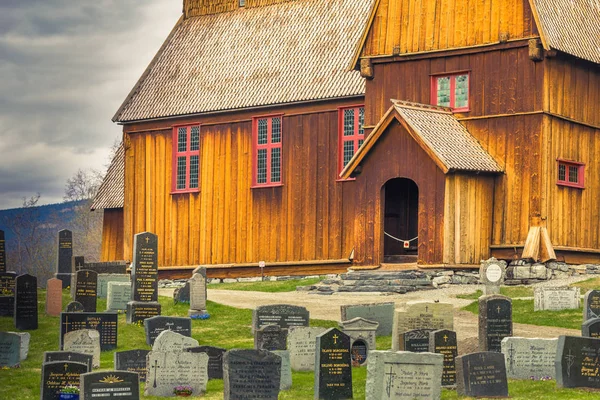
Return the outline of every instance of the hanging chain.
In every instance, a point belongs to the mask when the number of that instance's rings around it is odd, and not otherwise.
[[[419,238],[418,237],[418,236],[413,238],[409,240],[405,240],[395,237],[388,233],[384,231],[384,234],[389,237],[397,241],[402,242],[411,242]]]

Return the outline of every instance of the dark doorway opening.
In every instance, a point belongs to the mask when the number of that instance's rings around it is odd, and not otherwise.
[[[417,261],[418,247],[418,187],[414,181],[406,178],[396,178],[389,180],[384,186],[385,200],[384,207],[384,262],[389,263],[404,263]]]

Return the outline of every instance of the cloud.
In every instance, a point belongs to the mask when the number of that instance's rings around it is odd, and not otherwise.
[[[182,3],[162,0],[78,0],[3,0],[0,4],[0,114],[0,209],[19,207],[22,199],[38,192],[42,193],[41,203],[62,202],[65,181],[80,168],[105,169],[111,144],[121,137],[121,127],[111,122],[111,118],[146,67],[180,16]]]

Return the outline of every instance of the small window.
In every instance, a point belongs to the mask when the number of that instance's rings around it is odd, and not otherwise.
[[[254,160],[253,167],[253,187],[261,187],[278,186],[282,184],[282,116],[268,116],[266,117],[257,117],[253,118],[253,156]]]
[[[464,111],[469,111],[469,72],[432,76],[431,89],[431,104],[441,106],[452,108],[455,111],[459,112]]]
[[[585,164],[578,162],[559,159],[557,161],[558,170],[557,179],[557,185],[573,187],[580,188],[584,188],[584,174]]]
[[[340,173],[358,150],[364,141],[364,106],[355,106],[357,107],[343,108],[339,109],[339,148],[338,146],[339,168],[338,173]]]
[[[190,126],[178,126],[173,128],[173,155],[172,192],[190,192],[197,191],[199,187],[199,169],[200,129],[200,125],[192,125]]]
[[[239,7],[245,7],[245,0],[239,0]]]

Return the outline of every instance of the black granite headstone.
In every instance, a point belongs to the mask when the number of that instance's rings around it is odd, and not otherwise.
[[[191,338],[191,318],[181,317],[153,316],[144,320],[144,324],[146,337],[146,343],[151,346],[153,345],[155,340],[162,331],[169,330]]]
[[[359,339],[353,342],[351,346],[351,352],[352,366],[360,366],[364,365],[367,361],[368,355],[368,346],[365,340]]]
[[[28,274],[24,274],[16,277],[15,289],[14,320],[16,329],[23,330],[32,330],[38,328],[38,315],[37,292],[37,278]]]
[[[40,399],[43,400],[58,400],[60,391],[63,387],[68,385],[79,386],[80,380],[80,375],[86,373],[88,368],[87,364],[70,361],[59,361],[55,362],[50,362],[42,364],[41,394]]]
[[[504,337],[512,336],[513,332],[512,313],[512,302],[510,298],[500,295],[488,295],[479,297],[479,351],[488,351],[501,352],[501,342]]]
[[[600,338],[600,318],[593,318],[585,321],[582,325],[582,334],[581,334],[583,337]]]
[[[267,325],[277,325],[284,329],[286,329],[292,326],[309,326],[309,311],[304,307],[285,304],[277,304],[275,305],[270,305],[260,306],[253,310],[252,319],[252,331]]]
[[[140,381],[145,382],[147,369],[146,362],[146,357],[150,350],[136,349],[127,351],[115,352],[114,355],[114,369],[125,371],[134,372],[139,373]]]
[[[6,257],[5,234],[3,230],[0,230],[0,273],[3,273],[7,271],[6,258]]]
[[[495,352],[479,352],[456,357],[457,379],[457,393],[459,396],[480,397],[508,397],[508,389],[505,359],[503,354]]]
[[[71,275],[73,250],[72,231],[64,229],[58,232],[57,245],[57,272],[54,276],[63,282],[63,289],[71,285]]]
[[[0,316],[14,316],[14,299],[15,291],[16,273],[12,272],[5,272],[0,274]]]
[[[145,319],[161,315],[161,304],[157,302],[149,302],[131,301],[127,303],[126,318],[127,323],[131,324],[135,324],[142,323]]]
[[[83,329],[96,329],[100,334],[100,345],[102,351],[115,349],[117,346],[117,336],[118,314],[109,312],[105,313],[83,313],[85,312],[74,313],[62,312],[61,317],[60,344],[60,349],[63,349],[63,339],[65,334],[72,331]]]
[[[223,360],[224,400],[251,399],[264,399],[277,400],[280,390],[281,368],[281,358],[275,354],[268,351],[261,350],[239,349],[233,349],[224,353]]]
[[[72,258],[72,273],[75,273],[79,270],[84,269],[88,269],[84,267],[85,265],[85,257],[83,256],[75,256],[73,257]]]
[[[135,234],[134,241],[134,253],[132,267],[132,301],[154,302],[158,301],[158,263],[157,258],[158,252],[157,248],[158,244],[158,238],[155,234],[148,232]]]
[[[93,355],[81,353],[65,351],[49,351],[44,353],[44,363],[62,361],[71,361],[86,364],[88,367],[87,373],[92,371]]]
[[[88,270],[80,270],[75,273],[75,295],[74,300],[82,304],[85,312],[96,312],[97,288],[97,278],[98,274],[94,271]]]
[[[287,329],[283,329],[277,325],[266,325],[256,330],[254,334],[254,348],[260,350],[286,350],[287,337],[288,331]]]
[[[584,297],[583,318],[584,323],[589,319],[596,318],[600,318],[600,290],[591,290],[586,292]]]
[[[173,296],[174,302],[175,304],[184,303],[190,303],[190,284],[188,280],[183,287],[177,288],[174,291]]]
[[[429,333],[429,352],[441,354],[444,356],[442,379],[442,386],[454,386],[456,383],[456,367],[455,360],[458,354],[456,332],[449,330],[437,330]]]
[[[83,312],[84,310],[84,305],[77,301],[73,301],[68,303],[65,309],[65,312]]]
[[[429,352],[429,334],[433,329],[416,329],[399,334],[399,350],[403,351],[420,352]]]
[[[208,379],[223,379],[223,355],[227,350],[222,348],[210,346],[197,346],[195,347],[186,348],[185,351],[196,353],[205,353],[209,356],[208,367]]]
[[[127,265],[125,261],[111,261],[109,262],[99,262],[85,263],[82,267],[77,269],[87,269],[92,270],[100,274],[127,274]]]
[[[321,334],[316,336],[316,348],[314,390],[315,399],[323,399],[327,400],[338,399],[352,399],[353,395],[352,388],[352,374],[350,344],[350,337],[339,330],[335,328],[331,328]]]
[[[600,389],[600,339],[586,337],[566,336],[559,336],[555,361],[556,371],[556,381],[557,387],[571,388],[582,387]]]
[[[139,375],[134,372],[121,371],[113,370],[114,371],[91,372],[82,374],[80,378],[81,384],[81,400],[90,400],[98,398],[103,399],[139,400],[140,396],[139,387]]]

